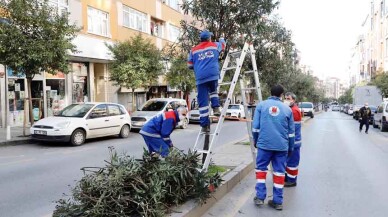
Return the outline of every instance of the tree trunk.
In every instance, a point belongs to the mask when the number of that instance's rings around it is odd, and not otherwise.
[[[136,109],[135,106],[136,108],[135,103],[136,103],[135,96],[135,90],[136,89],[132,88],[132,112],[135,112],[136,110]]]
[[[31,88],[32,78],[27,78],[27,83],[28,97],[29,105],[28,107],[29,111],[30,121],[31,127],[34,123],[34,120],[32,108],[33,108],[32,105],[32,93]]]

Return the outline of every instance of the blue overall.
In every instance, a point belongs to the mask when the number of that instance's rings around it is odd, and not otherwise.
[[[297,178],[299,169],[298,170],[300,159],[300,150],[302,142],[300,141],[302,140],[301,133],[301,126],[302,116],[300,111],[297,105],[295,104],[291,107],[293,114],[295,126],[295,142],[294,149],[290,156],[289,156],[287,160],[286,171],[287,172],[286,177],[286,182],[295,183],[297,182]]]

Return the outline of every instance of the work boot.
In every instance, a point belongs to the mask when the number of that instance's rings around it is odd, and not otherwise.
[[[204,126],[201,128],[201,132],[204,133],[209,133],[210,131],[210,125],[206,125],[208,126]]]
[[[365,131],[366,134],[368,134],[368,131]]]
[[[293,187],[297,186],[297,183],[295,182],[285,182],[284,187]]]
[[[220,107],[217,107],[213,108],[213,115],[216,116],[220,116],[221,114],[221,112]]]
[[[282,204],[277,204],[272,201],[274,200],[269,200],[268,203],[269,206],[277,210],[281,211],[283,208]]]
[[[260,206],[264,204],[264,200],[262,200],[255,196],[254,198],[254,202],[256,206]]]

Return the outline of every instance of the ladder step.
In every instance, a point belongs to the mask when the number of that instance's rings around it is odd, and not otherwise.
[[[226,71],[231,70],[233,69],[236,69],[238,67],[236,66],[230,66],[232,67],[227,67],[222,70]]]
[[[228,85],[232,84],[232,82],[223,82],[218,84],[219,86]]]
[[[256,90],[258,88],[253,87],[251,88],[242,88],[242,90]]]
[[[208,150],[196,150],[197,153],[206,154],[211,154],[212,152]]]
[[[251,71],[246,71],[243,73],[248,74],[255,72],[253,71],[255,70],[249,70]]]

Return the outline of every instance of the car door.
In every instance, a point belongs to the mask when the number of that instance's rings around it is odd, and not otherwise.
[[[104,136],[109,135],[110,121],[108,116],[107,105],[105,104],[99,104],[91,111],[87,119],[88,134],[88,138],[92,138]]]
[[[374,118],[374,120],[376,124],[380,124],[380,123],[382,116],[384,108],[384,103],[380,105],[377,109],[377,113],[375,113]]]
[[[107,107],[108,107],[109,123],[110,128],[109,129],[111,135],[115,135],[120,133],[121,127],[122,126],[123,126],[125,119],[124,115],[121,111],[119,106],[114,104],[108,104]]]

